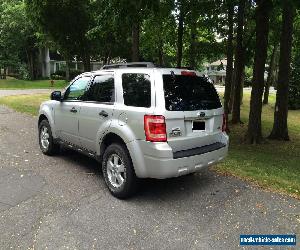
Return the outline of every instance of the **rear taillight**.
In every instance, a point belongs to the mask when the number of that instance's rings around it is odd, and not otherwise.
[[[156,142],[163,142],[167,141],[166,128],[165,118],[164,116],[152,115],[145,115],[144,118],[144,127],[146,138],[147,141]]]
[[[227,128],[226,116],[227,115],[223,114],[223,119],[222,128],[222,132],[226,132]]]
[[[197,76],[196,72],[188,71],[181,71],[181,75],[186,76]]]

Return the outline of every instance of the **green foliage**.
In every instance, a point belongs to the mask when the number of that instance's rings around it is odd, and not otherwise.
[[[159,65],[174,66],[176,58],[176,33],[173,31],[176,30],[176,22],[175,17],[172,13],[173,6],[171,1],[167,1],[165,2],[160,2],[158,9],[155,13],[151,13],[148,18],[144,20],[143,25],[142,23],[143,30],[141,34],[141,54],[145,61],[152,61]]]
[[[30,80],[30,75],[27,65],[23,63],[24,64],[20,64],[18,68],[18,78],[22,80]]]
[[[33,46],[34,29],[31,23],[26,15],[25,8],[25,4],[23,1],[13,0],[3,0],[0,3],[1,14],[0,19],[0,68],[10,67],[8,66],[18,67],[21,61],[26,61],[26,55],[24,56]]]
[[[51,79],[58,80],[66,79],[66,70],[59,70],[55,72],[56,73],[51,74]],[[78,70],[71,70],[70,73],[70,79],[74,79],[77,76],[83,73],[82,71]]]
[[[40,32],[46,34],[55,44],[62,53],[66,60],[70,60],[73,55],[78,55],[83,59],[90,51],[90,42],[87,36],[87,32],[89,29],[91,22],[91,18],[89,8],[89,1],[83,0],[68,0],[64,1],[56,0],[26,0],[27,6],[27,11],[31,18],[39,28]]]
[[[293,110],[300,109],[300,55],[295,57],[292,67],[291,75],[291,79],[289,87],[289,99],[288,101],[289,109]]]

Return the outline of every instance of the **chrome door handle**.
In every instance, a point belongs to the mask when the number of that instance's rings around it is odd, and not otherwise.
[[[108,117],[109,114],[105,111],[103,109],[99,114],[99,116]]]
[[[70,111],[70,112],[75,113],[77,113],[77,111],[74,106]]]

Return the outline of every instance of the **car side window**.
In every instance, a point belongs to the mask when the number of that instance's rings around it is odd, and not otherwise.
[[[88,77],[84,76],[86,77],[82,77],[74,81],[72,85],[70,85],[66,92],[64,96],[64,100],[69,100],[67,101],[76,100],[82,100],[83,94],[84,94],[88,84],[90,80],[90,79],[89,75]]]
[[[122,75],[123,94],[124,102],[125,106],[145,107],[147,108],[151,106],[151,85],[150,76],[146,74],[138,73],[139,74],[133,73],[126,73]]]
[[[115,101],[114,75],[99,75],[95,77],[93,83],[89,88],[85,94],[84,99],[85,101],[106,102],[111,103]]]

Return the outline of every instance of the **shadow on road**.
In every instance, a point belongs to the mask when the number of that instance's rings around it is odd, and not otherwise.
[[[182,198],[181,195],[186,197],[195,195],[196,193],[207,192],[211,195],[214,195],[219,192],[218,188],[213,187],[216,180],[216,175],[212,172],[208,170],[203,170],[201,172],[179,177],[159,180],[157,179],[140,179],[139,188],[137,193],[131,200],[139,200],[141,199],[145,201],[147,200],[168,199],[173,200]],[[102,173],[101,168],[101,164],[95,160],[86,156],[76,152],[68,149],[63,149],[63,152],[59,156],[67,162],[73,164],[83,172],[90,174],[95,175],[99,180],[104,182]]]

